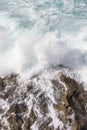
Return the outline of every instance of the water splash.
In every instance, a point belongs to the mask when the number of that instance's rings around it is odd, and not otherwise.
[[[87,2],[84,0],[85,1],[63,0],[58,1],[56,0],[44,0],[40,1],[32,0],[18,0],[20,1],[14,0],[12,1],[6,0],[2,1],[0,1],[0,74],[2,75],[11,73],[15,72],[16,73],[26,72],[35,71],[45,67],[48,66],[56,64],[63,64],[68,66],[72,68],[81,74],[83,78],[86,77],[83,73],[84,71],[86,76],[87,73],[86,71],[87,69],[87,36],[86,30],[87,28]]]

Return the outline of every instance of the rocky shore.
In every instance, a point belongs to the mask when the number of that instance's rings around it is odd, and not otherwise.
[[[0,78],[0,130],[87,130],[87,93],[84,89],[84,86],[73,78],[65,74],[66,73],[56,72],[59,71],[55,69],[51,71],[43,73],[39,76],[38,76],[33,79],[29,80],[29,82],[23,84],[23,80],[21,83],[19,80],[19,76],[14,74],[8,77]]]

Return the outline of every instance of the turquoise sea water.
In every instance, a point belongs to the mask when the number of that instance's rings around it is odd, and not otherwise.
[[[0,2],[0,11],[1,15],[3,12],[5,16],[6,15],[12,20],[16,21],[17,24],[19,29],[24,28],[32,28],[37,22],[38,24],[38,20],[40,20],[44,21],[45,28],[43,29],[46,31],[53,31],[57,29],[65,28],[69,26],[71,27],[69,28],[75,27],[78,22],[79,27],[80,26],[85,22],[86,24],[87,14],[87,1],[85,0],[37,0],[39,1],[35,0],[6,0],[2,1],[2,0]],[[81,24],[81,20],[83,21]]]

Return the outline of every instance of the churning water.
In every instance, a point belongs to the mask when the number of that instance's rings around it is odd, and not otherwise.
[[[72,68],[80,74],[85,81],[87,81],[87,0],[0,0],[0,75],[3,75],[13,73],[13,72],[18,73],[26,72],[28,73],[38,71],[43,68],[52,65],[58,64],[62,64]]]

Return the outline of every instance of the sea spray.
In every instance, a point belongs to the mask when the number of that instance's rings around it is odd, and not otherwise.
[[[86,73],[87,67],[87,35],[86,31],[87,27],[87,13],[86,7],[87,9],[87,3],[85,0],[83,1],[77,1],[61,0],[59,1],[55,0],[49,1],[51,0],[44,0],[40,1],[30,0],[32,1],[26,0],[18,0],[20,1],[14,0],[12,1],[6,0],[2,1],[0,1],[0,75],[6,75],[12,73],[28,73],[26,74],[37,72],[42,69],[46,67],[50,67],[52,65],[57,65],[62,64],[67,66],[73,69],[81,74],[81,77],[87,81],[87,71]]]

